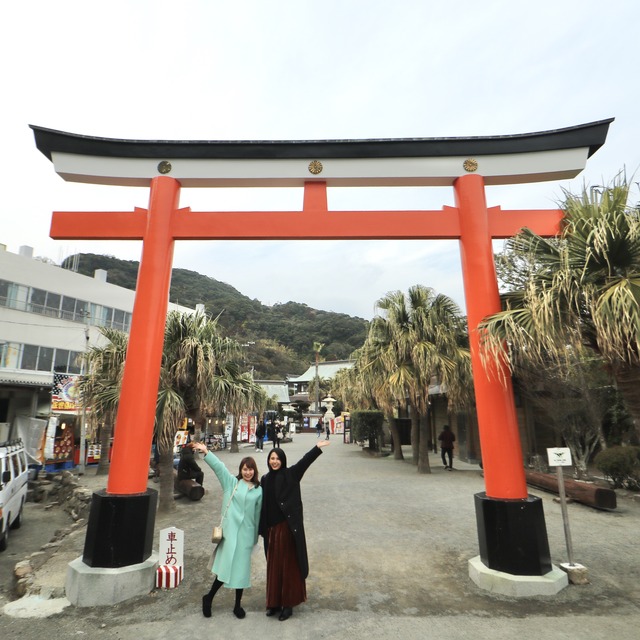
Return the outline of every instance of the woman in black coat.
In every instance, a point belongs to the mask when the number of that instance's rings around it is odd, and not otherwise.
[[[322,448],[331,444],[325,440],[319,442],[294,465],[287,468],[286,454],[281,448],[275,448],[269,453],[268,460],[269,472],[262,478],[263,498],[259,533],[263,536],[267,561],[267,617],[279,613],[279,620],[284,621],[292,615],[292,608],[306,601],[306,589],[305,580],[309,572],[300,484],[302,477],[311,464],[322,454]]]

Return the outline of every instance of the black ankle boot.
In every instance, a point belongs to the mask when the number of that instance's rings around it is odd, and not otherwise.
[[[293,612],[292,608],[286,607],[284,607],[279,617],[279,621],[284,621],[291,617]]]
[[[212,606],[212,599],[214,599],[207,594],[202,597],[202,607],[203,617],[210,618],[212,614],[211,608]]]
[[[269,608],[267,609],[266,616],[270,617],[275,615],[281,612],[281,608],[277,607],[272,607],[274,608]]]
[[[241,619],[245,618],[246,614],[245,610],[240,606],[238,605],[234,607],[233,612],[235,616],[239,619]]]

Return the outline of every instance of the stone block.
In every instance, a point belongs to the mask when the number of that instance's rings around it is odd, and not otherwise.
[[[572,564],[568,563],[562,563],[558,566],[567,574],[570,583],[574,585],[582,585],[589,584],[588,570],[585,566],[575,563]]]
[[[14,570],[14,575],[16,578],[18,580],[27,576],[33,573],[33,568],[29,560],[26,560],[19,562],[15,565]]]

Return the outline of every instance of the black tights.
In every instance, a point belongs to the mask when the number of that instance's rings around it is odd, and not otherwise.
[[[217,592],[223,584],[217,577],[213,583],[210,591],[208,594],[209,598],[212,600]],[[236,589],[235,604],[236,608],[240,607],[243,594],[243,589]]]

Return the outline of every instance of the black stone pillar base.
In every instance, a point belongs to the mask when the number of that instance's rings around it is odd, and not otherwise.
[[[541,576],[550,572],[552,568],[542,502],[538,497],[530,496],[522,500],[491,499],[483,492],[475,495],[476,516],[481,560],[484,565],[491,569],[514,575]]]
[[[93,493],[82,561],[90,567],[118,568],[141,563],[151,556],[158,492],[149,488],[145,493],[129,495],[110,495],[104,489]]]

